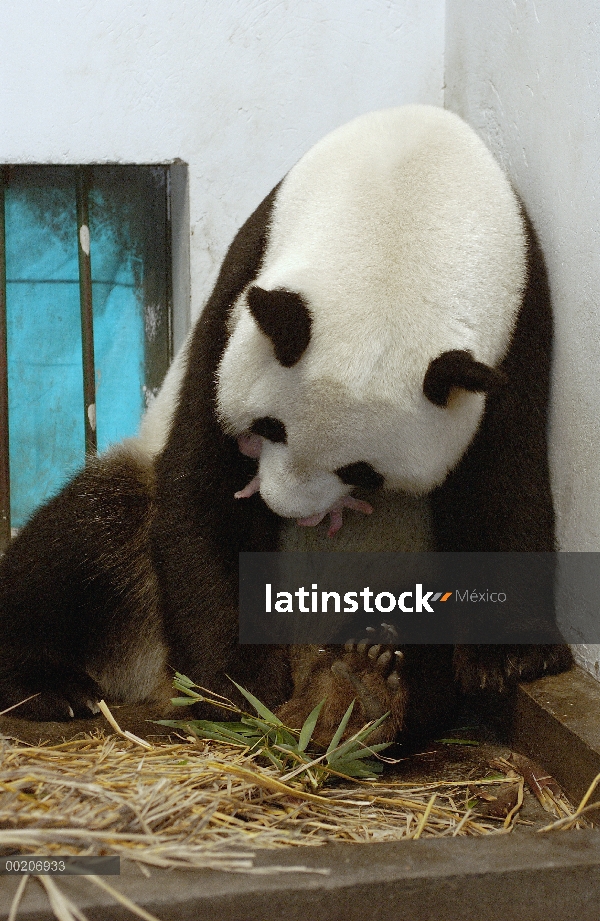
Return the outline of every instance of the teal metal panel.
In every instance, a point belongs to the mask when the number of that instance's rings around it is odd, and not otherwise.
[[[39,169],[12,180],[6,190],[6,235],[11,494],[11,518],[14,527],[20,527],[42,501],[58,491],[67,478],[84,463],[81,338],[74,170],[54,170],[49,178]],[[90,216],[98,442],[99,451],[136,432],[145,403],[146,379],[146,278],[148,260],[152,258],[152,248],[147,245],[144,216],[147,205],[139,195],[139,189],[114,177],[108,189],[93,188],[90,193]],[[158,247],[164,246],[164,235],[158,227]]]

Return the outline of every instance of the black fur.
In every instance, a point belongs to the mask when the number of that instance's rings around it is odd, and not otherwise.
[[[509,348],[498,369],[504,381],[503,387],[493,388],[487,398],[484,417],[473,441],[459,464],[432,496],[431,503],[435,545],[439,551],[493,551],[546,552],[555,550],[555,522],[548,459],[547,426],[550,385],[553,328],[549,284],[543,256],[532,225],[525,215],[528,238],[528,277],[522,305]],[[485,682],[501,691],[505,681],[537,677],[542,671],[561,671],[571,666],[572,658],[568,646],[557,645],[546,647],[463,646],[457,648],[456,659],[458,675],[465,690],[476,690]],[[547,622],[547,604],[553,604],[553,579],[549,575],[548,584],[540,594],[541,622]],[[526,615],[535,619],[535,610]]]
[[[238,644],[238,552],[276,549],[281,520],[256,496],[242,502],[234,500],[234,491],[243,487],[255,471],[255,462],[240,453],[236,440],[224,434],[216,417],[216,371],[227,342],[227,319],[237,297],[259,272],[267,240],[269,218],[276,192],[272,191],[239,232],[226,255],[217,283],[195,330],[189,357],[189,372],[184,379],[168,443],[156,463],[156,512],[151,535],[152,553],[161,588],[165,627],[171,650],[171,664],[197,682],[231,697],[233,688],[226,675],[252,690],[259,690],[267,706],[284,701],[292,688],[285,652],[275,647],[253,647],[251,654]]]
[[[379,473],[368,462],[356,462],[337,469],[336,474],[341,480],[345,484],[368,489],[378,489],[382,487],[384,482],[384,477]]]
[[[255,434],[259,435],[275,443],[286,443],[287,437],[285,426],[281,421],[270,417],[262,417],[253,421],[250,427],[250,431]]]
[[[445,352],[430,362],[423,383],[423,391],[426,397],[434,404],[444,408],[447,404],[452,388],[458,388],[473,392],[489,392],[505,383],[505,378],[503,374],[495,369],[475,360],[470,352],[462,350],[454,350]]]
[[[152,514],[154,486],[152,470],[132,454],[120,451],[91,463],[53,499],[36,513],[9,548],[0,566],[0,711],[36,694],[35,699],[18,708],[19,717],[38,719],[69,719],[71,709],[75,716],[91,715],[94,703],[104,695],[89,671],[101,673],[104,659],[120,662],[124,672],[130,665],[130,651],[142,636],[158,632],[158,645],[161,638],[157,582],[149,554],[148,536]]]
[[[248,292],[247,301],[251,312],[263,333],[271,340],[277,360],[285,367],[291,367],[299,361],[310,342],[312,318],[306,304],[300,294],[279,289],[268,291],[254,285]]]

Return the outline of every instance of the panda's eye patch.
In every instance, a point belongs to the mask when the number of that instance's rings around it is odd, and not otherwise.
[[[270,417],[263,417],[254,420],[250,427],[250,431],[254,434],[258,435],[274,443],[286,443],[287,436],[285,426],[280,420]]]
[[[336,474],[344,484],[372,489],[376,489],[382,487],[385,478],[379,473],[367,462],[356,462],[337,469]]]

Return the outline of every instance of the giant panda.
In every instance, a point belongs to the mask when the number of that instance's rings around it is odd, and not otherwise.
[[[569,667],[567,647],[411,647],[350,638],[345,647],[242,646],[238,642],[238,554],[242,551],[287,549],[553,551],[554,523],[546,440],[551,328],[547,283],[533,236],[511,186],[481,140],[458,116],[436,107],[410,106],[366,114],[332,132],[305,154],[241,227],[225,258],[215,288],[136,437],[94,460],[29,522],[6,553],[0,568],[0,710],[22,702],[18,714],[33,719],[63,719],[95,713],[98,698],[126,701],[159,699],[173,667],[216,692],[232,697],[231,677],[254,693],[296,726],[320,699],[328,698],[318,728],[325,742],[352,698],[358,702],[349,730],[387,710],[392,714],[380,731],[389,739],[431,725],[446,713],[456,690],[503,689],[512,683]]]

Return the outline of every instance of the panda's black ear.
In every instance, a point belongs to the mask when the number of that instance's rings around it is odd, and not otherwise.
[[[471,353],[465,350],[451,350],[443,353],[431,361],[426,372],[423,383],[423,391],[426,397],[437,406],[443,407],[447,405],[452,388],[458,388],[474,392],[488,392],[501,386],[506,383],[506,377],[502,372],[475,360]]]
[[[285,367],[291,367],[301,358],[310,341],[311,333],[312,319],[307,306],[300,294],[280,289],[268,291],[254,285],[247,293],[247,303],[252,314],[262,332],[271,340],[277,360]]]

